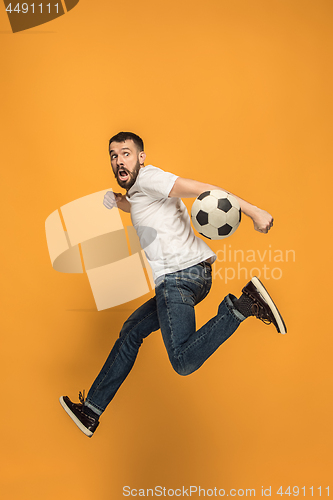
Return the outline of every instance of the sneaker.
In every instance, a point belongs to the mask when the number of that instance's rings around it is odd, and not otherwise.
[[[282,317],[273,301],[265,287],[257,277],[253,277],[249,283],[243,288],[242,292],[251,299],[253,303],[251,307],[253,315],[267,324],[273,323],[279,333],[283,334],[287,333],[287,329]]]
[[[66,396],[61,396],[59,400],[62,406],[66,412],[72,419],[79,428],[86,436],[91,437],[94,433],[99,423],[98,419],[86,414],[84,411],[84,397],[80,391],[79,396],[80,403],[74,403]]]

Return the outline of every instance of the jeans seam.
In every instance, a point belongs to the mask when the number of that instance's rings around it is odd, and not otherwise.
[[[168,321],[170,328],[170,333],[171,343],[173,351],[174,351],[174,338],[172,325],[169,308],[168,303],[168,297],[167,290],[165,285],[165,281],[163,282],[164,288],[163,293],[165,300],[167,313]]]
[[[193,307],[202,301],[208,294],[210,290],[212,285],[211,280],[206,280],[204,284],[201,284],[195,283],[200,289],[199,293],[198,293],[196,298],[201,297],[202,292],[205,292],[202,298],[193,304],[192,308]],[[185,292],[177,285],[176,286],[178,291],[181,297],[183,303],[185,304],[192,305],[187,301],[187,297],[191,297],[191,294],[187,293],[183,293]]]
[[[181,355],[185,354],[185,352],[193,346],[203,338],[206,334],[206,332],[199,337],[192,343],[182,351]],[[231,312],[232,314],[234,319],[240,324],[242,321],[241,319],[236,316],[230,308],[226,305],[230,313]],[[225,315],[226,314],[222,315],[217,318],[216,319],[216,323],[215,321],[214,326],[220,322],[225,316]]]
[[[184,350],[177,353],[174,346],[174,334],[170,315],[169,311],[168,300],[168,296],[166,287],[165,285],[163,291],[165,299],[167,313],[170,330],[171,345],[174,358],[175,358],[181,367],[182,370],[184,370],[183,354],[189,349],[202,339],[206,334],[203,334]],[[211,286],[211,277],[210,282],[206,279],[204,284],[200,285],[196,282],[193,283],[197,285],[201,288],[201,292],[205,286],[208,290],[205,296],[209,293]],[[192,281],[185,278],[180,278],[176,277],[175,281],[176,287],[182,299],[183,304],[184,303],[183,296],[177,285],[177,280],[182,279],[188,281]],[[222,318],[218,318],[218,322]],[[193,307],[195,306],[190,306]]]
[[[185,354],[187,350],[193,347],[197,342],[201,341],[202,338],[207,335],[208,332],[207,332],[205,333],[204,333],[193,342],[187,347],[182,351],[180,355],[181,355]],[[214,327],[217,323],[221,322],[219,321],[225,317],[225,315],[218,317],[214,325]]]

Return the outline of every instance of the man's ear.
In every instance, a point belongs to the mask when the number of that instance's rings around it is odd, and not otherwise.
[[[143,165],[146,157],[146,155],[144,151],[141,151],[139,154],[139,161],[140,165]]]

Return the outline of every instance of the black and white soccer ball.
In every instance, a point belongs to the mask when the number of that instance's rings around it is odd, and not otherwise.
[[[235,232],[239,225],[241,220],[241,211],[240,206],[237,200],[233,195],[221,190],[212,190],[201,193],[193,203],[191,211],[191,217],[194,228],[203,236],[213,240],[226,238]]]

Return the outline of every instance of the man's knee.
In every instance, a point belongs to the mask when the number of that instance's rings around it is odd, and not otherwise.
[[[172,366],[178,375],[185,376],[189,375],[195,371],[195,369],[193,369],[189,366],[185,366],[185,367],[182,366],[178,363],[172,363]]]

